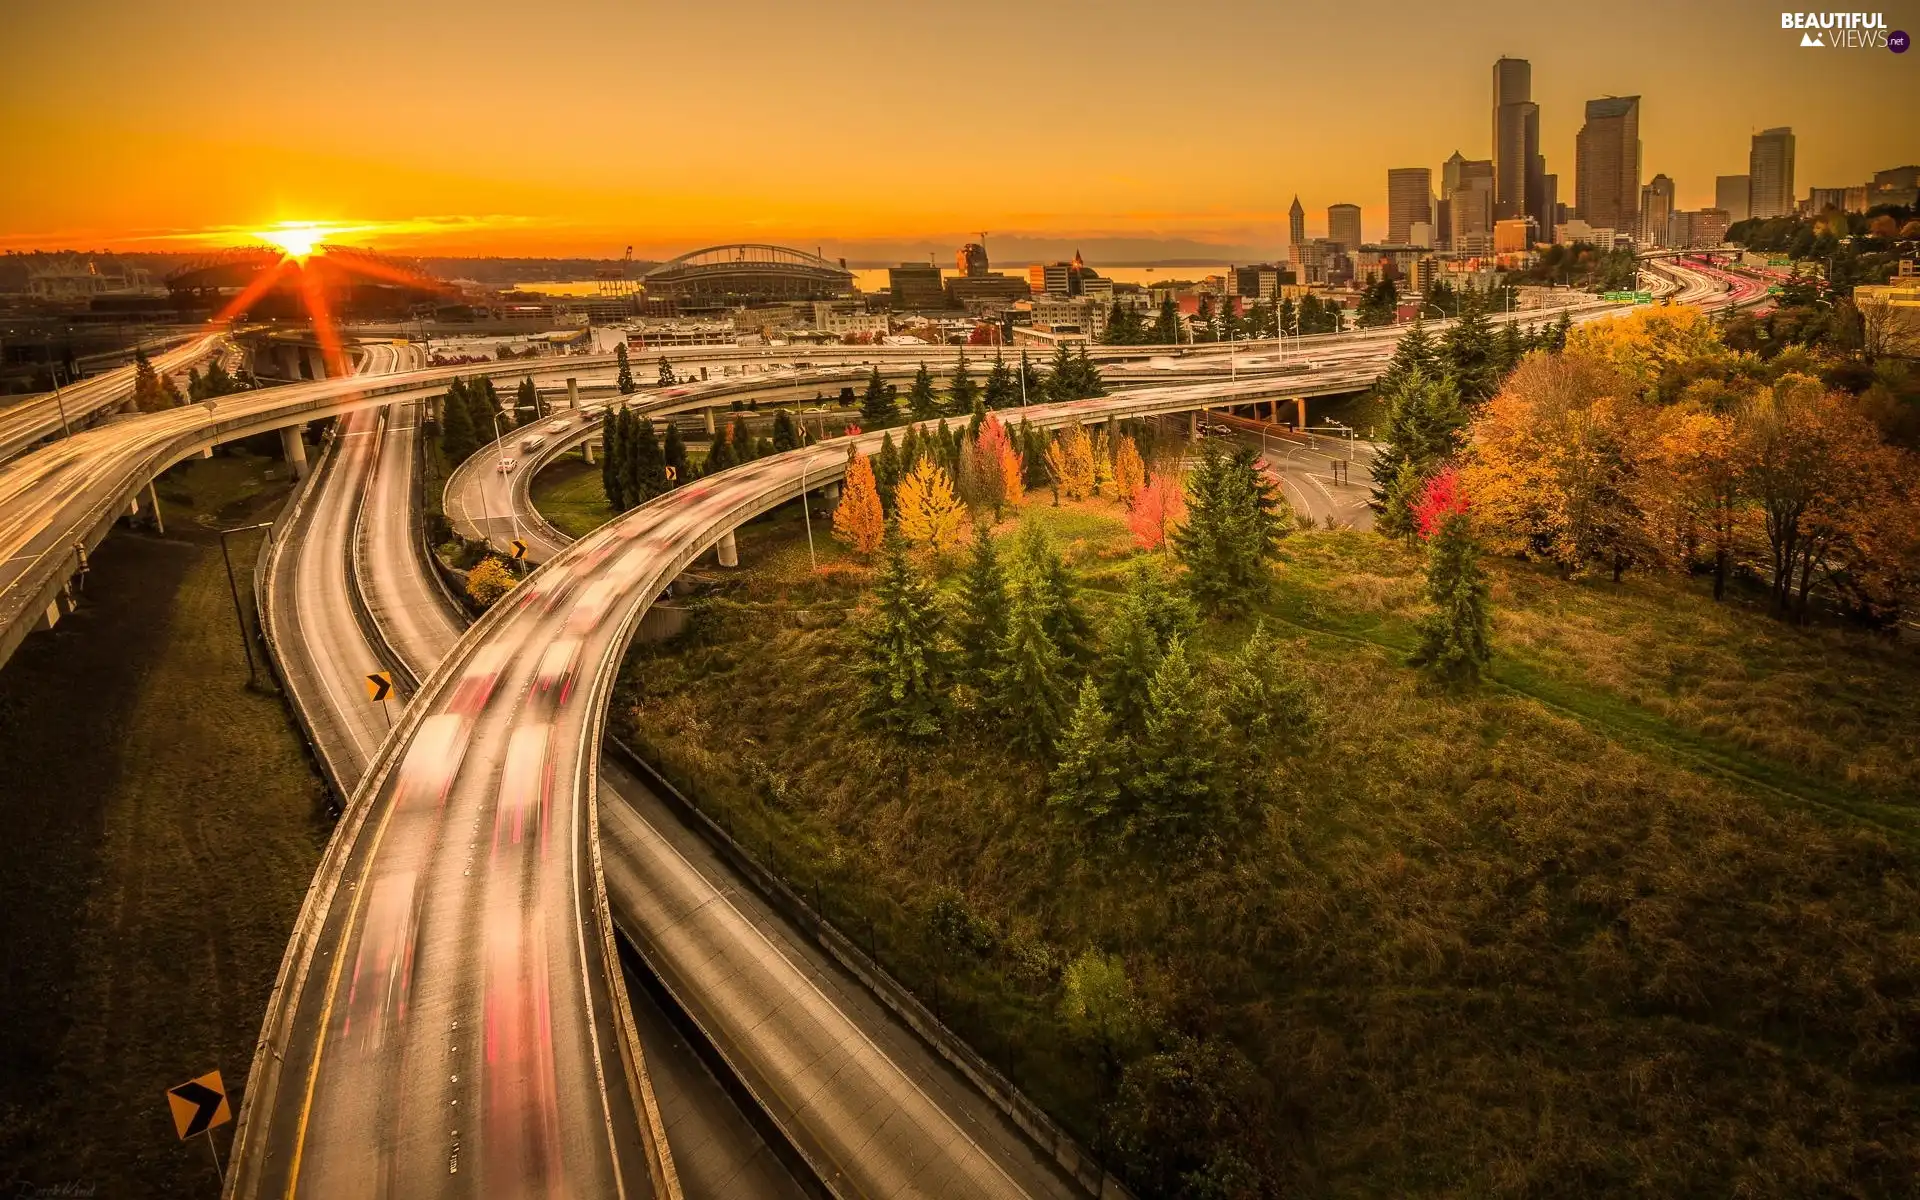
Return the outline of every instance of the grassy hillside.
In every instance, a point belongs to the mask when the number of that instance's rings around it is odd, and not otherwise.
[[[237,1110],[286,938],[328,831],[323,792],[278,696],[250,690],[218,539],[210,530],[268,519],[290,485],[283,465],[246,455],[221,456],[176,467],[158,486],[169,533],[115,532],[94,556],[83,605],[51,632],[29,637],[0,675],[0,790],[15,853],[0,858],[0,941],[7,961],[0,1014],[0,1190],[9,1195],[210,1195],[215,1183],[206,1146],[176,1140],[164,1089],[218,1067]],[[236,570],[249,577],[259,533],[232,538]],[[215,1131],[225,1157],[232,1129]]]
[[[810,577],[795,513],[742,530],[742,572],[695,602],[694,629],[676,643],[635,649],[615,715],[653,758],[809,892],[1040,1101],[1156,1191],[1192,1146],[1215,1194],[1908,1195],[1920,1177],[1920,875],[1914,857],[1920,668],[1907,650],[1853,635],[1788,629],[1667,580],[1570,583],[1523,565],[1494,562],[1497,655],[1492,682],[1470,694],[1439,693],[1403,664],[1418,606],[1419,559],[1367,533],[1294,534],[1265,620],[1327,714],[1313,736],[1276,761],[1260,819],[1220,853],[1195,863],[1084,845],[1046,814],[1044,766],[1010,754],[991,728],[966,724],[938,748],[905,748],[860,728],[846,632],[862,613],[869,570],[822,538],[822,572]],[[1025,514],[1050,526],[1082,581],[1097,629],[1134,553],[1111,506],[1049,507]],[[1061,1013],[1065,969],[1089,949],[1121,957],[1135,992],[1126,1035],[1103,1047]],[[1237,649],[1250,621],[1205,626],[1207,653]]]

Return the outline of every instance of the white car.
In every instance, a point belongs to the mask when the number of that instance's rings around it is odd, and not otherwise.
[[[566,431],[568,427],[566,420],[562,419],[558,419],[548,422],[546,429],[552,433],[561,433]]]
[[[501,458],[498,462],[496,470],[501,473],[509,473],[516,467],[517,460],[510,456]]]

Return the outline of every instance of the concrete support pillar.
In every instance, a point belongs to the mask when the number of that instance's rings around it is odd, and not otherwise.
[[[589,466],[595,464],[594,451],[594,440],[588,439],[583,445],[585,461]]]
[[[304,480],[310,472],[300,425],[285,426],[280,430],[283,456],[292,468],[296,480]]]
[[[209,446],[202,449],[199,454],[199,457],[204,460],[213,458],[213,448]]]
[[[837,504],[841,497],[842,485],[838,480],[824,485],[823,494],[826,500],[831,504]]]
[[[153,520],[157,532],[165,534],[164,522],[154,483],[150,480],[147,489]]]
[[[736,537],[734,531],[729,531],[720,538],[716,545],[718,566],[732,568],[739,565]]]
[[[570,376],[566,381],[566,386],[569,409],[578,410],[579,406],[578,384],[576,378]]]
[[[714,410],[710,407],[703,410],[706,434],[711,438],[717,435],[716,421]]]
[[[56,625],[63,614],[61,600],[57,595],[48,605],[34,626],[34,631],[39,632],[51,629]]]
[[[137,495],[134,499],[130,500],[127,515],[129,517],[137,517],[140,510]]]
[[[1199,423],[1199,412],[1196,410],[1189,413],[1189,439],[1193,441],[1198,441],[1200,436]]]
[[[1297,413],[1297,428],[1303,431],[1308,427],[1308,402],[1305,396],[1295,398]]]

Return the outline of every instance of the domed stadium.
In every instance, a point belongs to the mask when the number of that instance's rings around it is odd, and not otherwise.
[[[658,265],[641,278],[650,311],[673,313],[712,311],[782,301],[828,299],[849,295],[853,290],[852,273],[843,265],[796,249],[764,244],[738,244],[702,248]]]

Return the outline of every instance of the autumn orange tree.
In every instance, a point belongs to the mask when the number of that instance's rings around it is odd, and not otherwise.
[[[901,482],[896,492],[896,506],[901,534],[912,544],[932,550],[935,554],[944,555],[958,545],[964,521],[964,508],[955,494],[952,481],[947,471],[930,457],[923,457]]]
[[[1639,553],[1643,531],[1633,497],[1642,446],[1632,428],[1643,406],[1623,393],[1631,385],[1603,363],[1570,354],[1532,357],[1522,363],[1476,421],[1462,483],[1474,498],[1491,545],[1502,552],[1544,555],[1571,574],[1594,562],[1607,563],[1616,578]]]
[[[1186,509],[1184,483],[1168,473],[1156,472],[1136,491],[1128,516],[1129,527],[1137,544],[1145,550],[1158,550],[1164,547],[1170,534],[1184,519]]]
[[[995,520],[999,519],[1005,508],[1018,505],[1024,497],[1024,466],[1021,456],[1013,447],[1005,426],[989,412],[981,421],[978,436],[965,446],[961,459],[961,494],[972,507],[991,510]]]
[[[885,518],[871,461],[868,457],[850,449],[842,497],[833,517],[833,527],[836,535],[848,543],[861,555],[870,555],[881,546],[885,532]]]
[[[1716,601],[1724,598],[1726,583],[1739,539],[1744,536],[1753,508],[1744,483],[1745,451],[1738,414],[1688,402],[1663,410],[1653,422],[1648,451],[1635,497],[1647,524],[1647,542],[1661,563],[1684,570],[1703,559],[1711,564]]]

